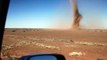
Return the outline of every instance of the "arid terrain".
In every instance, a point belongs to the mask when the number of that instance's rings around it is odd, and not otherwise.
[[[89,29],[85,30],[79,30],[75,31],[71,30],[59,30],[43,29],[10,29],[6,28],[5,31],[3,40],[2,51],[2,56],[1,56],[3,60],[4,60],[8,59],[5,57],[14,57],[19,58],[21,56],[30,54],[47,53],[56,53],[63,54],[66,58],[68,60],[107,60],[107,30],[90,30],[92,29],[88,30]]]

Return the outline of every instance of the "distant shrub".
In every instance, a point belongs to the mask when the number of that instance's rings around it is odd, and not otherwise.
[[[16,30],[12,30],[12,32],[16,32]]]
[[[27,32],[25,30],[22,32]]]
[[[40,31],[38,29],[35,31]]]
[[[105,60],[100,58],[99,58],[96,60]]]
[[[72,40],[70,40],[70,42],[75,42]]]

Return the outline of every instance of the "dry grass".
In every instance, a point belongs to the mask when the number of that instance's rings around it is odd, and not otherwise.
[[[107,46],[107,45],[101,43],[97,43],[89,42],[75,42],[75,44],[85,45],[94,46]]]
[[[83,52],[71,52],[70,51],[69,56],[81,56],[86,54]]]

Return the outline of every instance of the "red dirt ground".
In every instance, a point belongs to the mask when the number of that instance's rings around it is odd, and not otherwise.
[[[9,55],[13,56],[18,57],[25,55],[31,54],[44,53],[56,53],[63,54],[66,58],[66,60],[107,60],[107,51],[106,53],[107,49],[107,30],[81,30],[77,31],[61,30],[57,30],[41,29],[5,29],[4,37],[3,41],[3,45],[7,46]],[[74,56],[76,55],[68,55],[71,53],[74,52],[80,52],[83,54],[79,56],[78,55]],[[52,46],[50,47],[54,46],[56,48],[49,48],[46,46]],[[86,43],[91,43],[89,44],[88,44]],[[93,45],[89,45],[91,44],[92,44]],[[5,60],[4,58],[3,60]]]

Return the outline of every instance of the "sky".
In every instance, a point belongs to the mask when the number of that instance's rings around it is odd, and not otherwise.
[[[74,18],[73,17],[72,1],[68,0],[10,0],[10,3],[8,12],[6,22],[5,28],[44,28],[61,29],[67,29],[71,28],[72,22]],[[77,0],[78,7],[79,11],[82,16],[81,22],[80,23],[81,27],[85,28],[100,29],[107,29],[107,0]]]

